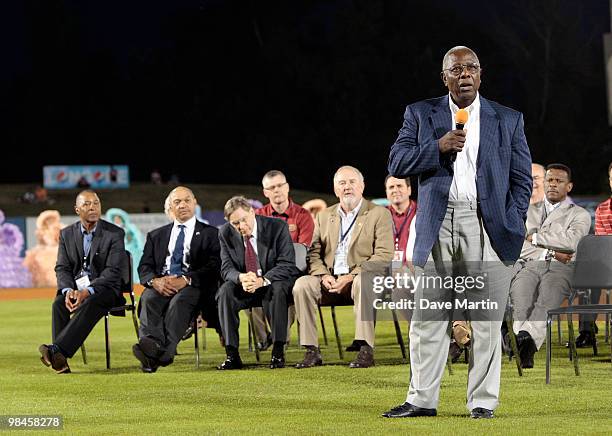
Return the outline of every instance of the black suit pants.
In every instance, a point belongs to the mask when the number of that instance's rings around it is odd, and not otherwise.
[[[107,314],[109,309],[116,305],[118,298],[112,291],[99,291],[87,298],[71,317],[71,312],[66,308],[64,295],[58,295],[54,301],[52,308],[52,327],[53,343],[59,346],[64,353],[66,357],[72,357],[83,343],[89,334],[101,318]]]
[[[285,343],[287,335],[288,308],[292,303],[292,296],[291,292],[295,279],[283,281],[276,281],[265,287],[260,288],[254,293],[248,293],[243,290],[241,285],[237,285],[232,282],[225,282],[220,288],[217,294],[217,302],[219,313],[219,319],[226,345],[238,348],[239,344],[239,327],[240,321],[239,314],[240,310],[258,306],[262,306],[271,326],[273,342],[281,341]]]
[[[188,285],[172,297],[163,296],[151,288],[146,288],[140,298],[139,316],[140,322],[139,337],[148,336],[160,344],[165,353],[158,360],[165,361],[173,359],[176,353],[176,349],[197,309],[200,296],[200,289]]]

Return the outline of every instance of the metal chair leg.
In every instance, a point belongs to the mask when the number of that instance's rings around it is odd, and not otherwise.
[[[326,332],[325,325],[321,308],[322,307],[318,306],[319,315],[320,319],[321,327],[323,335],[325,346],[328,346],[328,340]]]
[[[570,313],[568,316],[568,327],[569,343],[570,353],[572,357],[576,377],[580,375],[578,360],[578,356],[576,348],[575,340],[574,336],[573,321],[572,316]]]
[[[590,326],[592,338],[592,345],[594,357],[595,356],[599,355],[598,354],[597,342],[596,327],[595,321],[591,321]]]
[[[452,358],[449,352],[447,359],[447,367],[449,375],[453,375],[452,362]]]
[[[139,340],[138,325],[138,323],[135,310],[132,310],[132,317],[136,335],[137,341]]]
[[[337,321],[336,317],[335,306],[331,306],[331,311],[332,317],[335,333],[336,340],[338,348],[339,356],[341,360],[344,360],[344,357],[343,350],[338,329]]]
[[[519,376],[522,377],[523,373],[518,348],[516,337],[513,327],[513,318],[511,313],[508,313],[506,317],[506,323],[508,327],[508,333],[510,340],[510,344],[513,356],[514,356]],[[512,359],[512,356],[509,357]],[[551,321],[552,324],[552,318]]]
[[[196,369],[198,369],[200,364],[200,352],[199,347],[198,332],[197,323],[197,319],[196,317],[192,323],[192,325],[194,338],[195,352],[195,365]]]
[[[254,333],[252,333],[251,328],[251,318],[249,315],[248,320],[248,350],[249,352],[253,352],[253,339]],[[255,343],[255,348],[257,348],[256,344]],[[251,309],[248,310],[251,311]]]
[[[406,351],[398,319],[397,315],[395,310],[392,310],[392,313],[397,340],[401,350],[402,356],[402,357],[405,361],[406,358]]]
[[[562,331],[561,326],[561,315],[557,315],[557,329],[558,343],[559,345],[563,345]]]
[[[85,345],[85,343],[84,342],[81,346],[81,351],[83,363],[86,365],[87,363],[87,355]]]
[[[105,340],[106,362],[106,369],[110,369],[110,350],[109,329],[109,317],[108,313],[107,313],[104,318],[105,323]]]
[[[253,314],[252,309],[249,309],[248,314],[248,320],[249,328],[252,334],[252,338],[256,338],[255,328],[253,320]],[[260,353],[259,349],[256,344],[255,344],[254,348],[256,357],[256,360],[259,364],[260,360]]]
[[[552,353],[552,317],[547,315],[546,332],[546,336],[547,340],[546,345],[547,349],[546,350],[546,384],[550,384],[550,369]],[[520,360],[517,355],[517,361]]]

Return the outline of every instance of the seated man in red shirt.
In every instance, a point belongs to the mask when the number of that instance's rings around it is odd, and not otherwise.
[[[309,247],[312,240],[314,228],[314,222],[309,212],[299,205],[294,203],[289,196],[289,185],[284,174],[277,170],[271,170],[264,175],[262,181],[263,193],[265,197],[269,199],[269,203],[254,212],[258,215],[282,219],[288,224],[292,241]],[[271,335],[267,327],[262,308],[256,306],[253,310],[253,320],[256,333],[259,342],[257,346],[264,351],[271,345]],[[287,336],[287,343],[290,338],[290,328],[295,318],[295,310],[293,304],[289,308],[289,320]]]

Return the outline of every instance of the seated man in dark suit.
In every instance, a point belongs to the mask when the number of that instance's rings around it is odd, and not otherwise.
[[[300,272],[295,265],[295,255],[292,241],[287,224],[282,220],[256,215],[246,198],[238,196],[231,199],[225,204],[224,215],[229,222],[221,226],[219,234],[222,263],[221,272],[224,283],[219,290],[217,297],[221,326],[226,344],[227,359],[217,368],[221,370],[239,369],[243,367],[238,350],[239,342],[239,310],[262,304],[272,328],[273,349],[270,369],[285,367],[284,350],[288,317],[287,309],[291,301],[291,289]]]
[[[52,307],[52,326],[53,344],[39,346],[42,364],[50,366],[58,373],[69,373],[70,369],[66,359],[72,357],[85,340],[98,321],[114,306],[124,304],[121,289],[122,266],[126,256],[124,246],[124,231],[118,227],[101,219],[101,204],[96,192],[86,189],[77,195],[75,209],[80,221],[62,230],[60,236],[57,262],[55,269],[57,278],[58,292]]]
[[[143,372],[154,373],[159,367],[171,364],[176,353],[176,348],[197,308],[201,297],[207,304],[213,304],[219,276],[220,263],[218,233],[217,229],[196,220],[195,213],[197,201],[192,191],[185,187],[177,187],[170,194],[169,207],[175,222],[153,230],[148,234],[143,253],[138,269],[141,283],[146,287],[140,299],[139,315],[141,324],[139,331],[139,343],[133,346],[133,353],[140,362]]]

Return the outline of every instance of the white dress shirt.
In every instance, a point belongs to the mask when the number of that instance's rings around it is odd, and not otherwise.
[[[164,270],[164,274],[170,270],[170,265],[172,254],[173,253],[180,230],[179,225],[185,225],[184,233],[185,232],[183,255],[183,264],[189,269],[189,260],[188,256],[190,249],[191,241],[195,230],[196,218],[195,216],[183,223],[175,220],[171,233],[168,248],[168,255],[166,258]]]
[[[351,240],[351,236],[356,225],[350,225],[355,221],[360,209],[362,205],[363,200],[362,198],[357,206],[351,211],[346,214],[340,205],[338,208],[338,213],[341,219],[341,223],[340,228],[338,244],[334,258],[334,275],[349,274],[348,255],[348,251]],[[343,233],[349,231],[341,242],[341,240]]]
[[[476,174],[480,135],[480,104],[478,92],[472,104],[465,108],[468,113],[468,120],[464,127],[467,132],[466,137],[466,141],[461,152],[456,152],[456,159],[453,165],[454,174],[449,193],[449,200],[472,201],[477,201]],[[452,130],[456,130],[455,116],[459,108],[453,101],[449,93],[449,105],[452,116]]]

